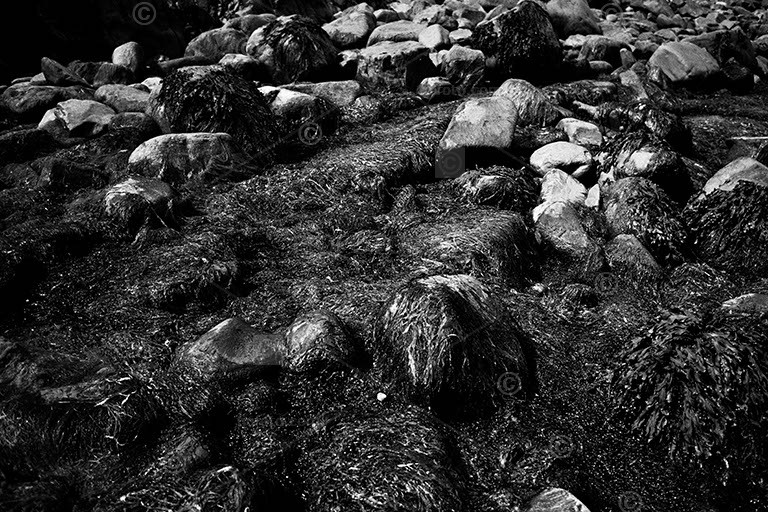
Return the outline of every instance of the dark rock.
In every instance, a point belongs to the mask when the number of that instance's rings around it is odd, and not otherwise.
[[[621,55],[621,50],[630,48],[627,44],[619,40],[603,36],[589,36],[582,47],[579,56],[580,59],[584,59],[588,61],[604,61],[609,63],[615,68],[622,66]]]
[[[89,83],[85,81],[82,77],[68,69],[59,63],[44,56],[41,60],[41,70],[47,82],[52,85],[59,86],[82,85],[88,87]]]
[[[336,315],[328,311],[313,311],[297,318],[286,331],[286,366],[293,371],[302,372],[314,371],[326,368],[345,367],[353,367],[359,364],[360,355],[351,342],[342,322]]]
[[[516,79],[508,79],[494,92],[494,96],[506,97],[513,101],[518,111],[518,123],[521,127],[529,125],[540,127],[553,125],[562,117],[562,113],[541,90],[524,80]]]
[[[186,46],[185,56],[189,57],[194,56],[202,56],[214,61],[218,61],[227,54],[241,54],[245,53],[245,47],[248,37],[244,32],[231,28],[218,28],[202,33],[195,38]]]
[[[363,49],[360,53],[357,68],[357,79],[367,90],[390,90],[394,91],[415,90],[424,78],[438,74],[428,56],[428,49],[416,41],[405,41],[401,42],[383,42]]]
[[[575,34],[601,34],[602,32],[598,24],[598,20],[586,0],[550,0],[546,5],[548,13],[552,19],[552,23],[558,35],[561,39],[565,39],[569,36]]]
[[[461,94],[465,94],[469,92],[481,82],[484,77],[486,60],[484,55],[481,51],[468,48],[455,44],[451,48],[445,55],[442,62],[442,71],[446,78],[455,86],[457,91]]]
[[[37,129],[20,129],[0,134],[0,162],[6,163],[17,162],[23,162],[32,160],[54,150],[58,145],[48,131]]]

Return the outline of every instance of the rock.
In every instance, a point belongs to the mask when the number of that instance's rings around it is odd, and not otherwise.
[[[224,24],[224,28],[229,28],[241,31],[246,35],[246,38],[256,30],[267,25],[278,17],[271,13],[265,13],[263,14],[249,14],[227,20]]]
[[[540,198],[542,203],[548,203],[561,202],[573,205],[584,205],[587,195],[587,190],[580,182],[564,172],[558,169],[554,169],[547,172],[544,176],[541,186]],[[538,217],[535,212],[533,217]]]
[[[560,488],[550,488],[538,494],[533,498],[522,508],[522,512],[590,512],[586,506],[568,491]]]
[[[541,90],[556,103],[567,108],[571,108],[572,104],[577,101],[591,105],[596,105],[613,100],[617,94],[617,88],[616,84],[609,82],[593,80],[580,80],[565,84],[561,84],[546,86]]]
[[[571,175],[575,178],[581,178],[585,177],[592,167],[593,161],[591,153],[584,147],[568,142],[555,142],[542,147],[535,151],[530,158],[530,164],[536,172],[543,176],[552,169],[559,169]]]
[[[398,42],[407,41],[418,41],[419,34],[427,27],[424,25],[405,20],[393,22],[381,25],[374,29],[369,38],[367,44],[369,47],[384,41]]]
[[[656,184],[644,178],[628,177],[617,181],[603,190],[605,214],[609,235],[613,237],[623,234],[633,234],[647,248],[659,263],[681,263],[689,252],[687,246],[687,233],[681,217],[679,208]]]
[[[720,68],[716,60],[704,49],[694,44],[684,41],[666,43],[659,47],[653,54],[648,63],[650,67],[656,68],[673,83],[684,83],[697,82],[701,83],[714,76],[719,72]]]
[[[428,76],[437,74],[428,56],[428,49],[416,41],[404,41],[400,42],[384,42],[365,48],[360,52],[357,70],[357,79],[367,90],[390,90],[397,91],[414,90],[422,80]]]
[[[449,32],[443,27],[439,25],[431,25],[419,33],[418,40],[422,45],[432,50],[436,50],[450,45]]]
[[[461,45],[465,46],[469,44],[473,36],[473,31],[465,28],[460,28],[450,32],[449,35],[449,41],[451,45]]]
[[[647,178],[661,187],[671,198],[679,203],[684,204],[690,197],[693,192],[693,186],[685,165],[680,156],[664,141],[644,131],[638,131],[616,137],[606,145],[597,158],[600,172],[609,175],[614,180],[632,176]]]
[[[117,113],[112,119],[109,126],[110,131],[129,129],[134,133],[139,132],[144,141],[161,134],[159,127],[155,121],[149,116],[144,113],[134,112]]]
[[[161,89],[150,96],[150,105],[147,112],[154,118],[164,133],[176,132],[191,133],[202,131],[212,133],[222,131],[230,134],[237,146],[250,157],[254,165],[268,165],[272,162],[277,133],[276,121],[266,101],[254,83],[246,81],[223,68],[215,67],[188,67],[175,72],[165,78]]]
[[[270,70],[273,81],[277,84],[289,83],[296,81],[322,81],[332,78],[337,70],[337,51],[329,35],[316,23],[310,19],[297,16],[287,16],[279,18],[267,25],[254,31],[248,40],[245,52],[256,58]]]
[[[345,367],[353,367],[358,363],[357,359],[359,355],[346,333],[342,322],[334,313],[327,311],[313,311],[297,318],[287,330],[285,344],[286,348],[285,363],[286,367],[295,372],[305,372],[340,366]]]
[[[687,42],[692,43],[705,49],[710,55],[714,57],[721,67],[725,65],[731,58],[751,71],[758,72],[755,50],[750,40],[741,28],[738,27],[732,30],[719,30],[692,37],[686,39]]]
[[[57,122],[66,129],[68,136],[75,137],[90,137],[98,135],[106,130],[111,120],[115,116],[115,111],[103,104],[92,100],[68,100],[60,103],[46,115],[38,127],[39,129],[56,130],[50,125]]]
[[[277,119],[280,136],[285,142],[299,143],[308,146],[314,146],[321,140],[324,135],[329,135],[337,128],[337,114],[335,108],[327,101],[314,96],[293,90],[275,88],[267,86],[260,89],[266,97],[271,98],[270,108]]]
[[[522,214],[527,214],[536,203],[539,186],[528,170],[515,170],[503,167],[492,167],[479,170],[469,170],[453,181],[454,189],[462,200],[471,204],[491,206],[501,209],[507,209],[516,211]]]
[[[269,79],[270,71],[258,60],[250,55],[236,54],[227,54],[219,60],[219,65],[231,71],[235,74],[247,80],[256,81]]]
[[[328,34],[336,47],[342,49],[364,47],[369,37],[376,27],[376,21],[372,9],[365,4],[360,4],[346,10],[340,17],[322,27]],[[361,5],[367,7],[362,9]]]
[[[157,179],[138,177],[131,177],[109,188],[104,197],[104,205],[106,214],[111,217],[132,236],[144,225],[146,221],[154,216],[159,219],[168,220],[170,213],[170,201],[175,195],[171,187],[164,182]]]
[[[595,209],[599,209],[601,205],[601,196],[599,184],[595,184],[589,189],[587,193],[587,197],[585,201],[585,206]]]
[[[267,369],[279,366],[283,360],[282,353],[284,349],[282,336],[278,335],[261,334],[239,318],[231,318],[221,323],[196,340],[185,344],[179,350],[175,358],[174,365],[194,372],[197,378],[205,380],[219,380],[224,381],[247,378]]]
[[[603,137],[599,127],[592,123],[573,118],[565,118],[560,120],[556,127],[564,131],[568,137],[570,142],[578,145],[598,147],[602,145],[603,141]]]
[[[629,47],[626,43],[609,37],[601,36],[588,36],[579,54],[579,58],[591,61],[604,61],[609,63],[615,68],[620,67],[622,63],[620,50]]]
[[[421,10],[417,13],[413,13],[411,18],[414,23],[426,26],[435,24],[444,26],[446,25],[453,24],[453,28],[456,28],[456,21],[451,16],[449,11],[447,11],[445,6],[439,5],[430,5]]]
[[[48,110],[54,107],[57,103],[71,99],[93,99],[92,94],[82,87],[70,87],[36,86],[25,83],[20,83],[7,88],[0,97],[0,101],[5,108],[24,119],[39,119]]]
[[[460,97],[457,90],[447,79],[440,77],[426,77],[419,85],[415,93],[428,102],[433,102],[444,101]]]
[[[490,20],[479,24],[475,29],[473,40],[475,48],[481,50],[488,57],[496,59],[495,71],[504,77],[519,77],[533,82],[557,78],[561,67],[563,57],[561,46],[548,14],[543,5],[531,0],[523,0],[512,9]]]
[[[374,11],[374,15],[378,23],[385,24],[401,20],[400,15],[392,9],[379,9]]]
[[[95,99],[100,102],[112,108],[117,112],[145,112],[148,106],[150,93],[131,86],[113,84],[101,86],[95,93]]]
[[[528,343],[527,337],[497,297],[476,278],[461,275],[435,276],[412,281],[399,290],[383,305],[374,328],[374,365],[394,390],[399,390],[417,402],[430,406],[439,413],[455,414],[466,411],[476,414],[484,409],[489,409],[502,398],[497,382],[504,374],[515,373],[521,399],[535,388],[535,371],[529,365],[532,361],[526,347]]]
[[[768,295],[756,293],[748,293],[725,301],[721,306],[721,308],[733,314],[763,314],[768,312]]]
[[[735,58],[731,58],[721,66],[722,75],[725,81],[726,87],[737,94],[745,94],[753,89],[755,76],[747,67],[738,62]]]
[[[123,44],[115,48],[112,54],[112,63],[126,68],[136,75],[145,63],[145,52],[142,46],[138,42],[132,41]]]
[[[537,238],[540,239],[544,248],[574,264],[571,270],[578,274],[593,274],[603,267],[603,257],[598,245],[588,232],[587,223],[580,213],[580,209],[570,204],[562,202],[549,202],[541,205],[535,209],[534,220]]]
[[[231,28],[217,28],[200,34],[189,42],[185,52],[185,56],[202,56],[207,58],[214,62],[218,61],[227,54],[241,54],[245,52],[245,47],[247,40],[247,35],[239,30]]]
[[[234,170],[233,158],[236,151],[231,137],[224,133],[183,133],[162,135],[151,139],[143,143],[133,151],[129,158],[129,173],[160,179],[174,186],[182,184],[190,180],[204,179],[218,176]]]
[[[347,107],[353,104],[356,99],[364,94],[364,92],[359,82],[351,79],[346,81],[312,83],[294,83],[285,85],[283,88],[305,93],[327,100],[334,105],[339,108]]]
[[[85,62],[77,60],[69,63],[68,70],[94,86],[96,88],[106,84],[129,84],[135,81],[135,75],[128,68],[109,62]]]
[[[436,169],[448,177],[459,176],[468,166],[468,162],[480,158],[487,158],[504,160],[505,152],[511,148],[516,124],[517,110],[512,100],[503,97],[474,98],[465,102],[458,108],[439,143]],[[457,157],[459,166],[452,174],[448,168],[442,168],[449,162],[454,160],[450,157]],[[497,161],[488,162],[481,160],[485,163],[500,163]]]
[[[754,183],[763,187],[768,187],[768,167],[752,158],[746,157],[742,157],[731,162],[722,168],[709,179],[704,186],[702,194],[710,194],[717,190],[728,191],[732,191],[738,183],[744,181]]]
[[[57,62],[44,56],[41,60],[41,68],[47,82],[52,85],[58,86],[81,85],[87,87],[91,85],[78,75]]]
[[[463,95],[468,93],[479,84],[484,77],[485,69],[485,56],[481,51],[468,48],[458,45],[454,45],[445,55],[442,64],[443,73],[446,77],[456,88],[458,93]]]
[[[748,157],[753,158],[764,165],[768,165],[768,136],[758,136],[756,137],[749,136],[745,137],[731,137],[725,141],[729,149],[726,158],[729,162],[741,157]]]
[[[540,127],[552,125],[562,117],[561,112],[542,91],[525,80],[515,79],[508,79],[494,92],[494,96],[510,98],[518,110],[518,125],[523,126],[531,125]]]
[[[584,0],[550,0],[546,5],[547,10],[552,20],[552,23],[559,37],[563,39],[575,34],[601,34],[602,32],[598,24],[598,19],[592,11],[588,3]]]
[[[634,235],[628,234],[621,234],[609,241],[605,248],[606,259],[612,271],[639,278],[648,276],[657,275],[661,270],[657,262],[650,253]]]

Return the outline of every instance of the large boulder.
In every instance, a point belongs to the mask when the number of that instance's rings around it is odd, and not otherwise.
[[[714,76],[721,70],[714,57],[703,48],[686,41],[664,43],[660,46],[650,58],[648,63],[651,68],[656,68],[673,83],[693,83],[701,85]]]
[[[502,76],[523,78],[533,82],[556,79],[560,71],[563,58],[562,49],[549,15],[542,5],[533,0],[524,0],[512,9],[477,26],[473,35],[473,46],[495,61],[494,70]]]
[[[247,40],[247,35],[239,30],[228,28],[218,28],[203,33],[194,38],[186,47],[185,56],[202,56],[207,58],[214,62],[219,61],[224,55],[232,53],[237,54],[244,53]]]
[[[586,35],[591,34],[602,34],[597,17],[592,11],[586,0],[550,0],[546,5],[547,10],[552,20],[552,23],[558,35],[562,39],[566,39],[569,35],[580,34]]]
[[[555,104],[541,90],[525,80],[517,79],[508,79],[494,92],[494,96],[507,97],[514,102],[518,111],[518,125],[523,126],[531,125],[542,127],[554,124],[563,116]]]
[[[269,165],[273,160],[273,151],[277,136],[276,121],[266,101],[254,83],[245,80],[221,67],[187,67],[173,73],[163,80],[162,87],[151,95],[148,111],[165,133],[178,132],[227,132],[236,144],[258,165]]]
[[[384,303],[374,328],[374,367],[381,373],[384,380],[417,402],[431,406],[442,414],[488,411],[504,397],[497,382],[506,375],[514,375],[522,389],[521,398],[535,389],[535,362],[527,337],[513,317],[492,291],[475,278],[462,274],[426,277],[406,284]]]
[[[246,52],[257,59],[271,71],[272,80],[279,84],[305,80],[314,81],[323,81],[333,77],[337,67],[337,51],[331,38],[322,27],[309,18],[298,16],[284,16],[277,19],[253,32],[247,42]]]
[[[437,73],[428,56],[428,49],[416,41],[391,42],[387,41],[362,49],[359,55],[356,79],[368,90],[391,90],[396,91],[415,90],[424,78],[438,74]]]
[[[589,61],[602,61],[607,62],[616,68],[622,66],[621,53],[621,49],[629,49],[628,44],[620,40],[609,37],[596,35],[592,35],[587,37],[579,53],[579,58]]]
[[[330,102],[312,95],[292,90],[266,86],[260,89],[266,96],[271,99],[270,108],[277,118],[280,137],[286,142],[308,146],[315,146],[324,135],[329,135],[336,129],[338,117],[337,111]]]
[[[339,108],[347,107],[353,104],[358,97],[362,96],[364,92],[359,82],[352,80],[325,82],[315,83],[294,83],[285,85],[283,88],[305,93],[327,100],[334,105]]]

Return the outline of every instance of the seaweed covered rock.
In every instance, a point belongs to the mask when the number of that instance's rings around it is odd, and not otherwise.
[[[456,92],[460,94],[464,94],[469,92],[479,84],[483,79],[485,74],[486,60],[485,56],[481,51],[454,44],[442,58],[442,70],[444,75],[451,83],[454,87]]]
[[[239,148],[249,156],[256,165],[267,166],[274,160],[273,149],[277,136],[275,119],[262,95],[255,84],[244,79],[221,67],[193,67],[181,69],[164,78],[161,88],[151,95],[148,111],[165,133],[177,132],[184,133],[195,132],[228,133]]]
[[[623,132],[631,132],[641,130],[648,130],[657,137],[666,141],[674,150],[683,150],[689,148],[691,144],[691,132],[679,115],[664,109],[649,100],[639,100],[625,104],[612,102],[600,105],[596,110],[595,120],[609,128]]]
[[[589,61],[598,61],[607,62],[616,69],[622,65],[621,57],[621,49],[629,49],[628,45],[620,40],[609,37],[597,35],[588,36],[580,51],[579,58]]]
[[[693,186],[685,165],[678,153],[671,149],[666,142],[649,133],[642,131],[638,131],[618,136],[606,144],[597,158],[600,173],[609,174],[612,179],[620,179],[631,176],[646,178],[658,185],[674,200],[683,204],[688,200],[693,192]]]
[[[131,177],[109,188],[104,197],[104,205],[106,214],[113,218],[119,226],[129,234],[134,234],[147,222],[156,219],[161,223],[170,223],[171,212],[170,203],[175,194],[169,185],[160,180],[137,177]]]
[[[454,459],[452,443],[444,427],[427,413],[414,408],[400,410],[348,415],[333,424],[324,432],[300,461],[303,479],[306,483],[307,506],[319,512],[330,512],[337,509],[382,512],[395,510],[429,512],[458,512],[464,510],[462,496],[466,476],[458,469],[458,461]]]
[[[606,259],[612,271],[627,276],[638,279],[642,279],[651,276],[659,275],[660,267],[653,257],[634,235],[628,234],[620,234],[609,241],[605,248]]]
[[[520,79],[508,79],[494,92],[494,96],[502,96],[511,99],[517,108],[518,112],[518,125],[523,126],[531,125],[536,126],[548,126],[553,124],[561,118],[562,114],[555,104],[539,89],[528,82]]]
[[[319,25],[309,18],[295,15],[280,17],[252,33],[246,45],[246,52],[257,59],[269,69],[273,82],[280,84],[298,81],[324,81],[332,78],[336,71],[337,51],[328,33]]]
[[[604,259],[600,246],[597,242],[596,231],[593,220],[584,207],[559,201],[557,202],[546,202],[538,206],[534,211],[534,219],[537,238],[546,252],[555,255],[558,260],[563,261],[579,276],[594,274],[603,267]]]
[[[604,208],[609,235],[613,237],[622,234],[633,234],[650,251],[658,262],[665,263],[680,264],[690,253],[687,242],[687,232],[681,216],[680,209],[662,189],[648,179],[635,177],[629,177],[617,181],[604,190]]]
[[[345,366],[355,366],[360,356],[350,339],[341,320],[333,312],[319,310],[311,312],[296,318],[286,332],[286,366],[293,371],[304,372],[326,367]]]
[[[768,271],[768,261],[766,254],[768,239],[768,224],[766,214],[768,207],[768,188],[764,184],[749,180],[735,181],[720,185],[711,192],[692,201],[686,208],[684,214],[690,231],[692,247],[699,255],[713,266],[733,271],[765,276]]]
[[[214,62],[219,61],[225,54],[239,54],[244,53],[247,40],[247,35],[239,30],[231,28],[217,28],[200,34],[189,42],[185,52],[185,56],[202,56],[207,58]]]
[[[505,77],[518,77],[534,82],[555,79],[561,67],[563,58],[561,46],[548,13],[542,5],[532,0],[523,0],[512,9],[477,26],[473,35],[473,46],[482,51],[485,55],[496,59],[495,71]]]
[[[424,278],[412,281],[401,288],[383,306],[375,325],[373,347],[374,367],[391,386],[417,402],[430,405],[442,414],[477,414],[498,404],[503,394],[496,384],[507,374],[514,374],[523,390],[521,397],[535,390],[535,358],[530,341],[501,301],[476,278],[462,274]]]
[[[501,209],[509,209],[521,213],[525,213],[536,204],[537,184],[531,174],[524,169],[520,170],[515,170],[503,167],[492,167],[483,169],[468,171],[453,181],[453,186],[460,198],[473,204],[489,206],[494,206]]]
[[[732,190],[737,186],[739,182],[750,182],[763,187],[768,187],[768,166],[767,166],[752,158],[746,157],[741,157],[732,161],[714,174],[705,184],[703,188],[703,194],[709,194],[718,190],[727,192]]]
[[[401,92],[407,90],[415,90],[424,78],[436,75],[437,71],[428,56],[428,49],[416,41],[391,42],[387,41],[367,47],[360,51],[357,68],[356,79],[368,90],[389,90]]]
[[[586,512],[591,512],[579,499],[565,489],[557,488],[549,488],[536,495],[522,508],[522,512],[567,512],[571,511]]]
[[[312,95],[288,89],[265,86],[260,89],[266,97],[271,99],[270,108],[277,118],[280,137],[285,143],[292,142],[299,145],[314,146],[319,143],[324,136],[328,136],[336,130],[338,119],[338,111],[330,102]]]

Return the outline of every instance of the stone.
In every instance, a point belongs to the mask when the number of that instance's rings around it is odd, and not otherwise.
[[[598,271],[602,266],[602,259],[599,246],[588,233],[585,227],[585,223],[576,207],[568,203],[562,202],[549,202],[541,205],[535,209],[536,214],[534,218],[537,239],[541,240],[542,245],[546,248],[577,263],[575,270],[580,273]]]
[[[599,127],[592,123],[573,118],[564,118],[559,121],[556,128],[563,130],[568,137],[569,142],[580,145],[598,147],[602,145],[603,141],[603,137]]]
[[[738,183],[744,181],[751,182],[764,187],[768,187],[768,166],[765,165],[750,157],[742,157],[731,162],[722,168],[709,179],[704,186],[702,194],[710,194],[717,190],[728,191],[732,191]]]
[[[392,9],[378,9],[374,11],[374,17],[378,23],[385,24],[401,20],[400,15]]]
[[[135,74],[142,68],[145,63],[145,52],[142,46],[138,42],[133,41],[122,44],[113,50],[111,62],[114,64],[125,67]]]
[[[579,54],[579,58],[589,61],[604,61],[609,63],[615,68],[621,67],[621,49],[625,48],[629,49],[628,44],[619,40],[604,36],[591,35],[593,36],[588,36],[581,49]]]
[[[265,26],[277,18],[276,14],[268,13],[264,13],[262,14],[249,14],[227,20],[224,24],[224,28],[228,28],[238,30],[244,33],[246,37],[251,35],[257,29]]]
[[[551,0],[545,4],[552,21],[552,23],[559,37],[563,39],[575,34],[601,34],[602,32],[598,24],[598,20],[586,0]]]
[[[581,183],[566,173],[558,169],[554,169],[549,171],[545,174],[541,184],[540,198],[542,203],[564,202],[573,205],[584,205],[587,195],[587,190]],[[534,212],[534,218],[539,216]]]
[[[768,295],[757,293],[749,293],[725,301],[721,306],[722,309],[727,311],[732,314],[761,314],[768,313]]]
[[[285,366],[292,371],[299,372],[306,372],[328,368],[341,367],[354,367],[357,363],[358,354],[346,332],[342,321],[333,312],[322,310],[309,312],[296,318],[287,330],[285,338]]]
[[[338,18],[331,22],[323,25],[323,29],[327,32],[333,42],[338,49],[359,48],[365,46],[369,37],[376,27],[376,20],[374,16],[373,11],[367,4],[359,4],[344,11]]]
[[[381,25],[374,29],[369,38],[367,44],[369,47],[384,41],[398,42],[407,41],[417,41],[420,33],[427,27],[424,25],[405,20],[393,22]]]
[[[117,112],[145,112],[148,106],[150,93],[131,86],[113,84],[101,86],[95,93],[95,99],[100,102],[112,108]]]
[[[523,126],[531,125],[540,127],[552,125],[561,118],[562,114],[555,104],[541,90],[525,80],[517,79],[508,79],[494,92],[494,96],[510,98],[518,110],[518,125]]]
[[[47,82],[52,85],[57,86],[81,85],[87,87],[91,85],[81,77],[68,69],[59,63],[47,57],[43,57],[41,60],[41,68]]]
[[[437,74],[436,70],[428,57],[428,49],[416,41],[393,42],[387,41],[363,49],[360,53],[358,62],[356,79],[367,89],[376,90],[393,90],[397,91],[414,90],[422,80],[428,76]]]
[[[560,488],[550,488],[538,494],[533,498],[522,508],[522,512],[590,512],[588,508],[579,500],[569,492]]]
[[[189,42],[185,51],[185,56],[203,56],[214,62],[218,61],[227,54],[233,53],[238,54],[244,53],[247,40],[247,35],[239,30],[231,28],[217,28],[200,34]]]
[[[340,81],[313,83],[298,83],[286,84],[284,88],[312,95],[326,100],[340,108],[347,107],[353,104],[356,99],[364,94],[363,89],[359,82],[352,80]]]
[[[54,107],[57,103],[71,99],[93,99],[92,94],[82,87],[37,86],[26,83],[20,83],[6,88],[0,96],[0,103],[11,112],[25,119],[39,119],[48,110]]]
[[[38,127],[39,129],[56,130],[52,125],[59,123],[66,130],[68,135],[72,137],[92,137],[100,134],[106,130],[111,120],[116,113],[113,109],[99,102],[90,100],[78,100],[74,99],[61,102],[45,116]]]
[[[451,45],[462,45],[466,46],[471,40],[473,36],[473,32],[471,30],[464,28],[459,28],[459,29],[449,32],[449,41]]]
[[[485,69],[485,56],[481,51],[468,48],[458,45],[454,45],[445,54],[442,61],[442,69],[445,76],[456,88],[462,94],[468,93],[480,83],[484,77]]]
[[[431,25],[419,33],[418,40],[421,44],[431,50],[435,50],[450,46],[449,32],[445,28],[440,25]]]
[[[247,80],[254,81],[265,80],[269,78],[270,72],[262,62],[255,58],[249,55],[239,54],[225,54],[219,62],[219,65],[229,70]]]
[[[426,77],[419,85],[416,91],[417,94],[428,102],[433,102],[449,100],[460,96],[456,88],[446,79],[442,77]]]
[[[530,164],[536,172],[543,176],[552,169],[559,169],[569,174],[575,178],[580,178],[585,177],[592,167],[593,161],[591,153],[584,147],[568,142],[554,142],[543,147],[535,151],[530,158]]]
[[[692,43],[682,41],[666,43],[660,46],[652,55],[648,63],[650,67],[659,69],[672,83],[702,82],[717,74],[720,68],[716,60],[704,49]]]
[[[158,179],[139,177],[130,177],[125,180],[109,188],[104,197],[104,206],[106,214],[112,218],[130,234],[134,235],[147,220],[147,215],[154,214],[160,219],[168,219],[170,211],[169,204],[175,193],[169,185]]]
[[[267,98],[271,99],[270,108],[277,119],[280,136],[285,142],[296,142],[309,146],[315,146],[324,135],[329,135],[335,130],[337,121],[336,111],[330,103],[315,96],[294,90],[265,86],[260,89]]]
[[[606,259],[610,267],[614,271],[620,271],[627,272],[637,276],[646,276],[650,274],[654,274],[660,271],[660,267],[651,254],[634,235],[628,234],[620,234],[609,241],[605,248]]]

